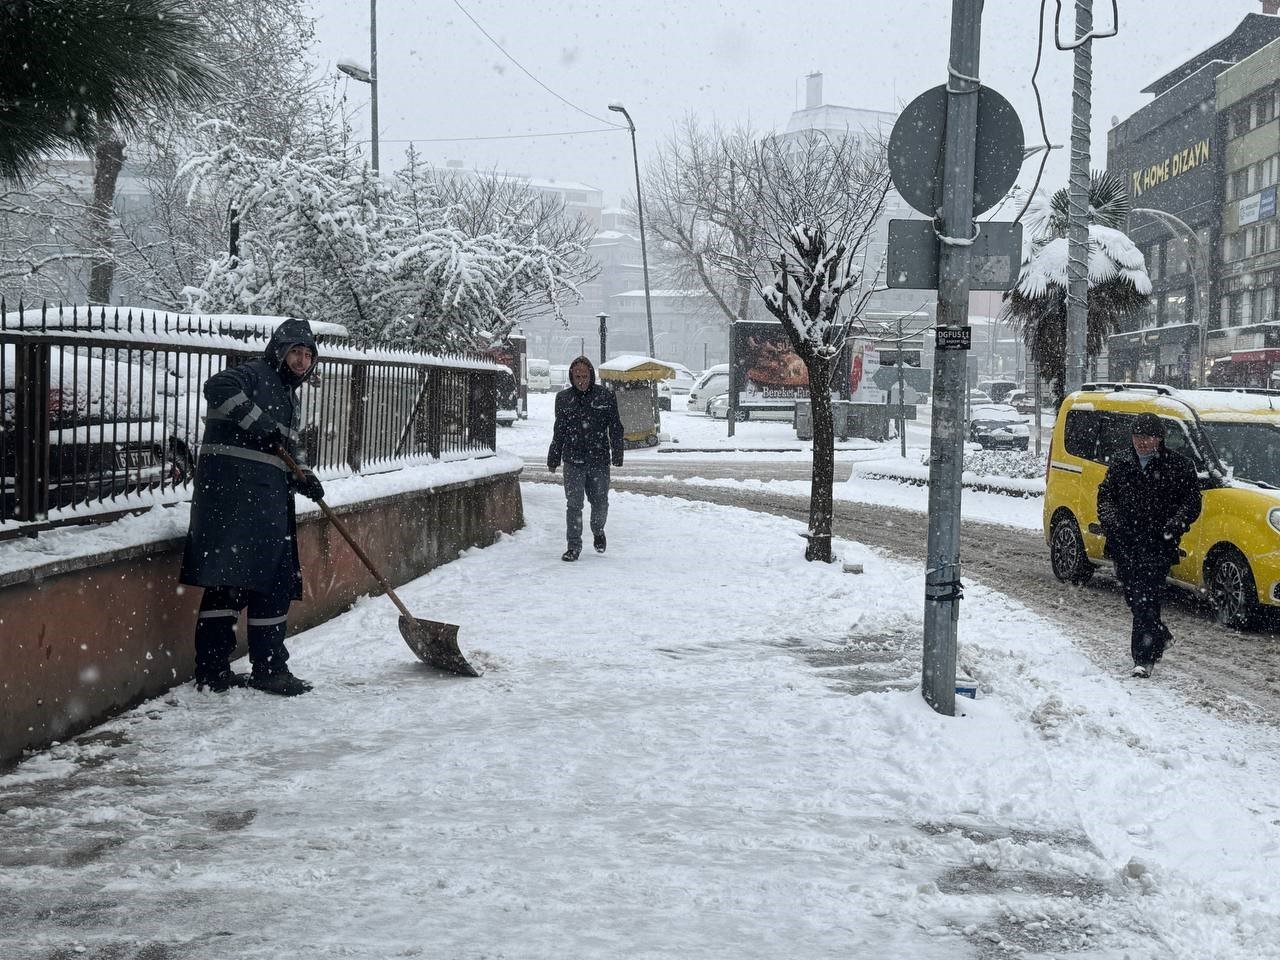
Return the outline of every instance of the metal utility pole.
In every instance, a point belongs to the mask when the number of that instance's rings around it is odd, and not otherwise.
[[[903,332],[903,319],[900,314],[897,320],[897,354],[896,358],[897,374],[898,396],[897,427],[900,443],[900,455],[905,461],[906,453],[905,428],[906,424],[905,409],[904,383]]]
[[[601,312],[597,315],[599,324],[600,360],[602,364],[607,360],[607,327],[608,313]]]
[[[376,9],[377,0],[370,0],[370,47],[371,51],[370,64],[371,122],[371,150],[372,170],[376,176],[379,169],[378,91],[377,42]]]
[[[941,243],[935,360],[933,383],[934,400],[931,447],[922,683],[922,695],[935,711],[952,717],[955,712],[956,637],[961,595],[961,569],[959,553],[964,404],[967,393],[968,308],[974,215],[975,148],[977,132],[979,57],[983,0],[953,0],[947,92],[942,203],[937,228]]]
[[[1088,299],[1087,263],[1089,242],[1088,197],[1090,178],[1091,58],[1093,17],[1091,0],[1076,0],[1076,24],[1074,54],[1074,71],[1070,175],[1068,195],[1068,284],[1064,388],[1066,393],[1078,390],[1084,382],[1086,363],[1086,338]]]

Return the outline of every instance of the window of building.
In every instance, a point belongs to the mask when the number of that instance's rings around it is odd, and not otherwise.
[[[1231,175],[1232,194],[1234,198],[1238,199],[1248,195],[1249,187],[1249,169],[1245,168],[1234,172]]]
[[[1169,324],[1180,324],[1188,321],[1188,310],[1189,298],[1184,290],[1171,292],[1164,295],[1164,321],[1162,325]]]
[[[1251,104],[1238,104],[1230,110],[1228,117],[1229,123],[1229,137],[1234,138],[1241,136],[1249,131],[1251,119]]]
[[[1163,275],[1162,264],[1163,266],[1163,242],[1158,242],[1150,245],[1145,252],[1145,257],[1148,275],[1153,280],[1160,279]]]
[[[1260,126],[1275,118],[1276,113],[1274,92],[1269,91],[1254,102],[1254,126]]]
[[[1280,155],[1273,155],[1262,162],[1263,172],[1261,185],[1262,189],[1276,183],[1280,178]]]
[[[1185,242],[1179,239],[1167,242],[1164,275],[1168,277],[1175,276],[1186,272],[1188,268]]]
[[[1258,306],[1256,311],[1259,322],[1268,322],[1276,320],[1276,290],[1273,286],[1258,291]]]

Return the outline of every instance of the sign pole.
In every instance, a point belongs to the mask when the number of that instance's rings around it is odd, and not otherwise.
[[[978,120],[979,58],[983,0],[953,0],[947,95],[947,112],[942,199],[937,226],[941,246],[934,371],[922,681],[922,695],[936,712],[953,717],[955,712],[956,640],[961,592],[959,549],[964,402],[966,387],[971,250],[975,234],[974,209],[975,147]]]

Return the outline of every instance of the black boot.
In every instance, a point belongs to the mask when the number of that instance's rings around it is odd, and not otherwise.
[[[562,554],[561,560],[568,562],[576,561],[579,558],[580,548],[570,547]]]
[[[255,669],[248,681],[249,686],[260,691],[276,695],[289,697],[296,696],[310,692],[313,688],[311,684],[295,676],[286,668],[270,671]]]
[[[594,549],[599,553],[604,553],[606,550],[607,543],[605,534],[602,532],[594,534]]]
[[[234,672],[228,666],[220,670],[209,672],[198,671],[195,678],[197,691],[202,691],[207,689],[211,692],[224,693],[233,688],[244,688],[248,683],[248,675]]]

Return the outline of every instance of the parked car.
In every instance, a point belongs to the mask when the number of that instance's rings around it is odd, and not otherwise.
[[[550,390],[557,391],[564,389],[569,385],[569,366],[566,364],[552,364],[549,368]]]
[[[659,382],[658,387],[659,406],[663,411],[672,409],[671,401],[672,395],[685,395],[689,394],[696,380],[692,371],[680,364],[667,361],[660,362],[669,367],[675,372],[675,376]]]
[[[982,404],[974,403],[971,407],[968,431],[968,439],[979,444],[983,449],[1015,449],[1028,450],[1030,431],[1025,419],[1009,404],[986,403]]]
[[[755,421],[776,421],[791,422],[795,419],[794,408],[777,408],[739,407],[736,412],[736,421],[743,422],[750,420]],[[707,405],[707,415],[715,419],[727,419],[729,406],[729,394],[725,393],[710,399]]]
[[[1166,423],[1165,446],[1191,459],[1201,481],[1203,512],[1180,541],[1181,558],[1169,573],[1175,585],[1207,597],[1221,623],[1238,629],[1252,625],[1264,609],[1280,607],[1280,406],[1273,392],[1243,388],[1213,388],[1187,391],[1151,384],[1095,383],[1066,396],[1056,421],[1050,449],[1042,523],[1054,574],[1063,582],[1086,583],[1098,565],[1109,563],[1097,514],[1097,491],[1113,455],[1131,446],[1132,422],[1139,413],[1155,413]]]
[[[690,390],[686,409],[691,412],[707,412],[707,403],[712,398],[728,392],[730,379],[728,364],[719,364],[708,369],[697,379]]]
[[[978,389],[969,389],[969,401],[971,405],[982,403],[990,403],[994,402],[990,396],[985,391]]]
[[[192,476],[194,466],[186,440],[163,414],[118,411],[119,420],[71,410],[70,395],[53,388],[48,395],[49,412],[48,509],[58,509],[89,500],[150,489],[161,484],[180,484]],[[6,386],[0,396],[0,517],[12,517],[16,506],[16,487],[19,446],[16,419],[16,389]]]
[[[1018,389],[1018,382],[1008,379],[990,379],[979,381],[977,385],[978,389],[987,394],[993,403],[1007,402],[1008,395]]]
[[[535,392],[548,392],[551,388],[551,366],[548,360],[537,358],[528,358],[526,362],[527,366],[528,390]]]

